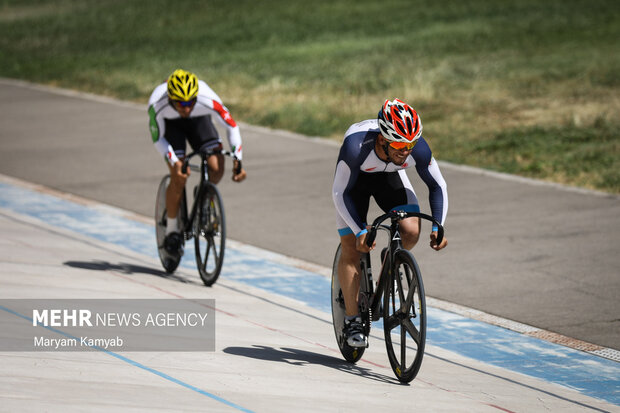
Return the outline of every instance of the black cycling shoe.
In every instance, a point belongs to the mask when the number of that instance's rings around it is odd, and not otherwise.
[[[165,237],[163,245],[165,250],[170,254],[175,255],[182,254],[183,250],[183,239],[182,235],[178,232],[172,232]]]

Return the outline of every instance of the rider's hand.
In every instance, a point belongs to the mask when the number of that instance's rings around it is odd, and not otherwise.
[[[179,177],[183,178],[187,178],[190,174],[190,169],[188,166],[186,173],[184,174],[182,170],[183,162],[179,160],[175,162],[174,167],[175,174]]]
[[[448,243],[446,237],[444,236],[440,245],[437,245],[437,238],[438,234],[437,231],[433,231],[430,235],[430,240],[431,238],[430,244],[431,248],[438,251],[446,247]]]
[[[368,234],[369,233],[365,233],[360,235],[360,236],[356,238],[356,249],[361,252],[363,253],[367,253],[374,249],[376,245],[376,241],[375,243],[374,241],[372,247],[368,247],[366,243],[366,238]]]
[[[238,167],[238,161],[236,160],[234,161],[233,170],[233,178],[232,176],[233,181],[237,182],[241,182],[245,179],[247,175],[246,171],[242,168],[240,170],[238,174],[234,172],[237,171]]]

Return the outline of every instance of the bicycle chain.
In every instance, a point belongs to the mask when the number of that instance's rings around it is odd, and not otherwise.
[[[370,308],[367,295],[361,292],[358,299],[358,303],[366,336],[369,336],[372,322],[372,309]]]

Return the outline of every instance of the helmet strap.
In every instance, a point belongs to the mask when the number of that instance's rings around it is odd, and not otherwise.
[[[390,141],[386,140],[384,136],[380,135],[379,135],[383,140],[383,145],[378,141],[377,140],[377,144],[382,150],[383,148],[383,154],[384,152],[388,162],[392,162],[392,157],[390,157],[390,153],[388,151],[388,146],[390,146]]]
[[[388,161],[394,163],[394,162],[389,153],[388,147],[389,149],[389,144],[387,141],[386,143],[383,147],[383,149],[388,159]]]
[[[384,152],[388,162],[390,162],[394,163],[393,160],[390,155],[388,150],[389,146],[389,141],[383,137],[383,138],[385,142],[383,145],[380,145]]]

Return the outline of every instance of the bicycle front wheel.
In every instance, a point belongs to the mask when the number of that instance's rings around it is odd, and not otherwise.
[[[385,339],[388,356],[392,368],[399,381],[407,383],[414,379],[420,369],[424,352],[426,336],[426,314],[425,295],[420,270],[412,254],[404,249],[396,252],[391,274],[384,296],[383,318]]]
[[[199,200],[197,214],[195,218],[194,232],[196,264],[201,278],[203,282],[206,286],[210,286],[215,283],[220,274],[224,258],[226,230],[224,210],[221,196],[216,186],[208,183]]]

